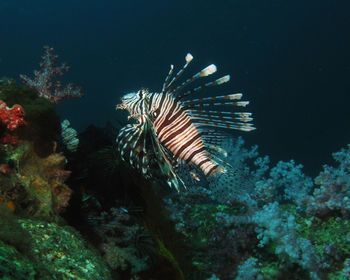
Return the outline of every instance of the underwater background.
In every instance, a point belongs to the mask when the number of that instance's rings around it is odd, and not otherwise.
[[[0,5],[0,98],[10,108],[17,103],[23,107],[24,114],[0,106],[2,125],[1,131],[0,230],[0,278],[7,279],[350,279],[350,157],[349,104],[350,82],[350,2],[345,0],[275,1],[242,0],[226,1],[112,1],[72,0],[51,1],[1,0]],[[124,94],[143,88],[160,92],[171,63],[180,68],[188,51],[194,56],[188,75],[212,63],[216,64],[220,75],[231,74],[231,80],[228,84],[203,92],[203,97],[239,92],[250,102],[248,111],[253,113],[256,130],[248,133],[234,131],[223,147],[228,152],[227,161],[234,169],[233,183],[218,179],[188,182],[188,188],[178,193],[160,182],[150,182],[121,161],[114,145],[119,129],[127,124],[127,114],[114,109]],[[38,69],[44,46],[53,47],[61,63],[66,61],[71,68],[60,80],[82,87],[84,97],[61,102],[57,105],[41,97],[20,78],[21,74],[32,76],[34,69]],[[69,136],[80,141],[68,144],[63,133],[70,125]],[[71,124],[60,124],[66,118]],[[14,119],[18,120],[14,127],[10,127]]]

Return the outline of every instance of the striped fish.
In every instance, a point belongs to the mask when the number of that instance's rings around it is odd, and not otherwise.
[[[211,75],[216,72],[217,68],[213,63],[180,84],[178,80],[193,58],[192,54],[187,54],[184,65],[175,75],[173,64],[171,66],[160,93],[153,92],[143,89],[127,94],[121,98],[122,103],[117,105],[116,109],[126,110],[129,114],[128,119],[135,120],[121,129],[117,138],[117,147],[122,159],[127,162],[147,178],[165,178],[170,187],[175,187],[178,191],[181,184],[185,186],[177,171],[179,164],[199,167],[206,176],[226,172],[225,165],[218,155],[226,156],[226,151],[219,146],[224,136],[220,129],[234,129],[244,131],[250,131],[255,129],[249,121],[253,121],[249,112],[234,112],[227,110],[231,106],[245,107],[249,102],[240,100],[243,94],[239,93],[218,96],[193,99],[192,95],[203,89],[225,83],[230,80],[229,74],[215,80],[187,90],[183,90],[195,80]],[[227,111],[219,110],[226,107]]]

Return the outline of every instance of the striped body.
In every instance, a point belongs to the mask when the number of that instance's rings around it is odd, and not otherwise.
[[[175,100],[176,99],[168,94],[154,94],[152,99],[154,102],[157,109],[157,116],[153,123],[153,126],[160,143],[172,152],[176,160],[182,160],[187,163],[192,162],[197,166],[208,176],[218,167],[218,164],[207,156],[204,144],[199,131],[191,120],[190,116],[180,103]]]
[[[117,109],[125,109],[129,114],[129,119],[133,119],[137,123],[131,123],[121,129],[117,138],[117,143],[122,159],[138,170],[147,178],[158,177],[154,174],[161,174],[165,178],[169,185],[179,189],[179,182],[183,182],[176,172],[179,164],[193,165],[201,169],[206,176],[212,175],[218,172],[225,172],[224,168],[218,164],[215,154],[219,153],[225,156],[225,152],[219,145],[223,135],[216,129],[234,129],[249,131],[255,128],[249,123],[252,119],[250,113],[215,110],[218,106],[245,106],[249,103],[245,101],[237,101],[242,97],[241,93],[220,96],[182,100],[201,90],[211,86],[217,86],[230,80],[228,75],[182,93],[180,92],[195,80],[213,74],[216,70],[216,65],[210,65],[175,87],[175,83],[179,78],[193,57],[189,53],[186,57],[186,63],[175,76],[172,65],[160,93],[150,93],[146,90],[142,89],[137,92],[127,94],[121,98],[122,103],[117,105]],[[198,180],[198,176],[191,171],[192,176]]]

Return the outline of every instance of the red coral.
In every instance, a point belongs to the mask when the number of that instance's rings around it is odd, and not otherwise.
[[[26,124],[24,120],[24,111],[21,105],[16,104],[10,108],[9,108],[5,102],[0,100],[0,122],[2,123],[3,127],[9,131],[13,131],[14,130],[20,126]],[[18,146],[18,141],[16,137],[10,134],[3,130],[0,134],[1,134],[0,139],[0,143],[5,144],[10,144],[14,146]]]
[[[18,141],[16,137],[7,133],[5,133],[0,139],[0,143],[3,144],[9,144],[13,146],[17,146],[18,145]]]
[[[21,105],[15,104],[13,107],[9,108],[4,101],[0,101],[0,119],[3,125],[5,125],[7,129],[11,131],[15,130],[18,126],[24,125],[26,123],[23,118],[24,116],[24,111]]]

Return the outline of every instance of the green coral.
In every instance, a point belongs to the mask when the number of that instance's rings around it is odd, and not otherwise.
[[[328,279],[333,280],[346,280],[350,279],[350,258],[347,258],[344,262],[342,268],[342,270],[339,270],[333,273],[331,273],[328,275]]]
[[[79,233],[70,227],[66,226],[62,227],[55,224],[25,219],[19,219],[18,222],[22,228],[30,237],[32,241],[30,258],[22,254],[14,247],[0,241],[0,278],[3,279],[95,279],[97,280],[102,279],[110,280],[111,276],[106,264],[98,253],[83,240]]]
[[[9,208],[2,204],[0,204],[0,241],[12,246],[16,249],[23,254],[29,255],[31,252],[31,245],[32,241],[31,237],[28,232],[24,230],[18,222],[16,217]]]
[[[304,227],[300,227],[300,234],[304,237],[310,239],[314,245],[317,250],[322,256],[323,252],[322,248],[324,245],[335,244],[337,248],[337,252],[344,256],[350,256],[350,245],[348,241],[348,235],[350,232],[350,224],[348,220],[344,220],[339,218],[331,217],[325,220],[320,220],[314,217],[312,224],[306,222],[310,220],[308,220],[304,223]]]
[[[198,231],[194,232],[189,229],[188,232],[190,239],[196,242],[196,246],[201,247],[203,246],[206,247],[207,238],[212,231],[220,225],[217,220],[216,217],[218,213],[228,214],[229,216],[242,214],[242,212],[246,210],[239,206],[235,207],[223,205],[209,204],[194,204],[185,215],[186,224],[198,223]]]
[[[67,226],[61,227],[53,223],[47,223],[39,221],[25,220],[20,220],[22,227],[27,230],[34,240],[33,245],[33,250],[35,255],[41,263],[44,263],[47,270],[62,279],[110,279],[109,272],[103,260],[82,238],[78,232]]]
[[[219,204],[194,204],[186,213],[184,217],[185,221],[184,225],[190,225],[197,224],[196,230],[189,228],[185,229],[185,234],[189,243],[193,249],[193,261],[192,263],[200,272],[205,273],[212,264],[204,255],[208,247],[208,240],[212,232],[217,228],[222,227],[221,223],[217,219],[217,213],[226,214],[232,216],[241,215],[246,211],[245,207],[239,205],[235,206],[230,206]]]
[[[348,240],[350,231],[350,224],[348,220],[345,220],[338,217],[330,217],[326,219],[321,219],[314,217],[308,218],[304,218],[300,216],[298,217],[299,231],[300,236],[308,239],[312,242],[313,246],[322,259],[327,259],[331,265],[333,271],[335,268],[339,269],[341,262],[332,258],[326,253],[324,248],[332,244],[336,249],[337,254],[343,261],[345,257],[350,255],[350,244]]]
[[[330,216],[322,219],[314,216],[307,216],[303,211],[297,211],[297,207],[290,205],[286,205],[282,208],[290,214],[294,215],[298,227],[296,227],[298,238],[305,238],[311,241],[312,245],[320,259],[327,263],[329,266],[328,273],[328,279],[349,279],[342,276],[343,263],[350,254],[350,245],[349,241],[350,235],[350,224],[349,220],[338,217]],[[327,248],[331,245],[335,252],[327,252]]]
[[[33,263],[25,256],[20,253],[13,247],[5,243],[0,240],[0,279],[4,279],[9,280],[13,279],[20,280],[32,280],[36,279],[37,272]]]
[[[280,279],[281,275],[280,267],[278,263],[279,262],[265,262],[260,265],[260,272],[263,276],[263,279],[267,280]]]

